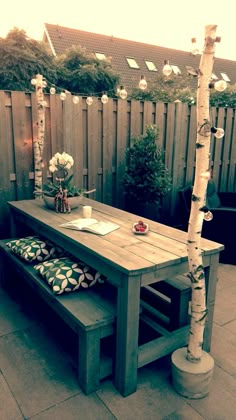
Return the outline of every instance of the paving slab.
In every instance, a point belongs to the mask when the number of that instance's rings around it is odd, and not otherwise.
[[[81,392],[81,390],[78,384],[76,374],[66,354],[56,344],[55,340],[52,339],[43,325],[39,324],[28,329],[11,333],[0,337],[0,368],[24,416],[27,418],[39,412]]]
[[[24,418],[18,406],[17,402],[13,396],[11,391],[5,379],[1,373],[0,374],[0,416],[1,420],[23,420]]]

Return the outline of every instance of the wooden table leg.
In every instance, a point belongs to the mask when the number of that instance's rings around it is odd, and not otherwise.
[[[210,266],[206,267],[205,271],[206,289],[206,304],[208,312],[207,319],[204,332],[204,336],[203,349],[208,352],[210,352],[213,323],[214,310],[216,293],[217,279],[217,273],[219,257],[219,254],[213,254],[210,261]]]
[[[117,309],[117,324],[116,347],[115,378],[115,386],[124,397],[129,395],[136,391],[137,385],[138,363],[138,341],[139,319],[140,293],[140,287],[141,281],[140,276],[124,276],[121,282],[121,287],[118,288]]]

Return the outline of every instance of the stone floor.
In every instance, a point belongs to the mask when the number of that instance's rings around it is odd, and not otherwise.
[[[57,328],[57,324],[52,314],[48,313],[44,305],[37,309],[34,303],[30,303],[27,295],[21,296],[16,293],[0,289],[0,420],[20,420],[24,419],[45,420],[106,420],[110,419],[127,420],[153,420],[234,420],[236,416],[236,266],[220,264],[218,272],[218,282],[213,334],[212,349],[211,353],[215,361],[215,367],[209,395],[201,400],[189,400],[176,393],[171,385],[169,356],[144,367],[139,370],[137,392],[124,399],[114,388],[111,378],[102,382],[99,390],[87,396],[82,393],[76,379],[76,374],[73,362],[73,337],[65,338],[63,328]]]

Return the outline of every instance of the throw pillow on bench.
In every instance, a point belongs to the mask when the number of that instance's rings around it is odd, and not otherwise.
[[[103,283],[104,280],[101,274],[92,268],[80,261],[74,261],[73,259],[66,257],[54,259],[35,265],[34,268],[46,281],[52,289],[53,293],[57,294],[61,294],[65,292],[70,292],[78,290],[80,288],[89,288],[93,286],[98,283]]]
[[[49,241],[41,238],[37,236],[29,236],[22,238],[8,241],[7,246],[17,255],[21,258],[30,263],[44,261],[65,255],[64,251]]]

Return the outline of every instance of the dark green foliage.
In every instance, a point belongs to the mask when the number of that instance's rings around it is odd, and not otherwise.
[[[63,90],[67,90],[73,93],[84,94],[91,94],[101,96],[105,91],[109,92],[109,96],[115,96],[116,87],[119,83],[119,76],[114,73],[111,64],[108,60],[97,60],[93,54],[87,52],[85,48],[78,47],[74,47],[58,58],[53,57],[44,43],[28,38],[25,31],[14,28],[5,39],[0,38],[0,90],[34,91],[35,87],[31,85],[31,80],[37,74],[41,74],[48,81],[48,86],[45,90],[45,93],[49,91],[50,86],[55,85]]]
[[[138,139],[132,139],[134,143],[126,152],[127,166],[123,182],[126,195],[128,196],[129,200],[133,199],[137,202],[148,203],[152,203],[159,202],[161,197],[165,196],[171,190],[171,180],[164,159],[164,151],[157,145],[158,135],[158,131],[157,127],[153,125],[146,126],[146,133]]]
[[[5,39],[0,38],[0,90],[7,90],[32,91],[36,89],[31,84],[31,78],[35,76],[37,73],[42,74],[45,78],[54,80],[56,76],[56,69],[53,63],[53,57],[48,52],[44,44],[28,38],[26,35],[25,31],[16,29],[10,31]]]
[[[64,54],[57,59],[58,71],[58,85],[63,87],[73,93],[90,94],[100,96],[106,91],[110,96],[114,96],[117,84],[119,83],[119,76],[115,74],[109,61],[107,60],[98,60],[92,53],[88,53],[85,48],[79,46],[71,48]]]

